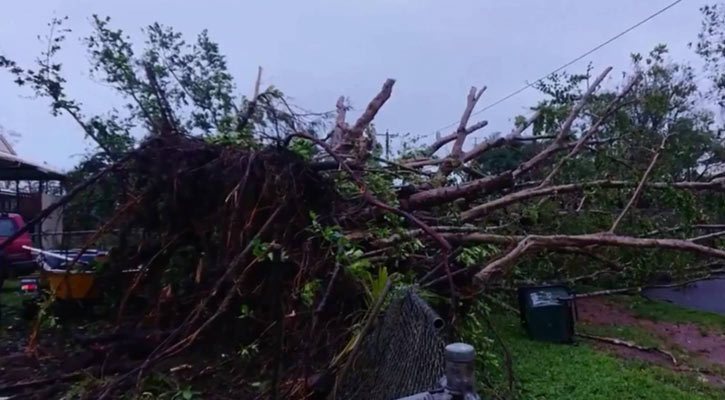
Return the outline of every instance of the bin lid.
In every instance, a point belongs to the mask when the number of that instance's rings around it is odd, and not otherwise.
[[[561,298],[568,298],[571,296],[571,292],[566,286],[550,286],[548,287],[538,287],[526,288],[524,293],[526,300],[530,305],[532,307],[541,307],[561,305]]]

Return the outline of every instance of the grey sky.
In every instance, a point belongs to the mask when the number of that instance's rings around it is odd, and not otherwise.
[[[114,25],[138,37],[140,28],[156,21],[173,26],[191,38],[204,28],[219,42],[241,91],[250,92],[258,64],[265,68],[264,84],[273,84],[292,97],[295,104],[317,111],[332,109],[338,95],[345,94],[360,110],[388,77],[398,79],[392,97],[375,120],[379,131],[429,133],[459,118],[469,86],[489,86],[481,104],[486,105],[577,56],[671,2],[667,0],[611,0],[607,1],[559,0],[481,0],[237,1],[124,0],[120,1],[61,0],[31,1],[5,1],[0,19],[0,53],[27,64],[43,49],[35,36],[47,33],[46,23],[54,16],[70,16],[69,26],[75,31],[63,54],[71,94],[83,102],[88,113],[102,112],[117,103],[106,88],[88,79],[85,51],[76,38],[89,32],[91,14],[111,15]],[[16,88],[7,74],[0,74],[0,124],[23,135],[15,147],[22,156],[68,170],[88,145],[80,129],[67,117],[53,118],[43,100],[28,99],[30,92]],[[591,60],[597,70],[612,64],[618,73],[628,66],[630,52],[646,52],[659,43],[669,44],[672,59],[698,62],[686,43],[695,40],[701,22],[698,8],[709,1],[687,0],[570,68],[581,72]],[[512,116],[523,113],[539,96],[532,88],[477,117],[491,122],[479,135],[510,130]],[[619,81],[619,73],[612,75],[611,84]]]

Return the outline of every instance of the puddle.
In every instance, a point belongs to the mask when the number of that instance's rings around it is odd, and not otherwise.
[[[720,276],[714,278],[698,281],[683,287],[673,288],[652,288],[643,290],[642,295],[649,299],[668,302],[676,305],[725,315],[725,276]]]

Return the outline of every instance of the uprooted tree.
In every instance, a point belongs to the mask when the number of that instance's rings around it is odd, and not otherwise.
[[[612,90],[611,69],[577,75],[559,74],[538,85],[547,98],[518,119],[508,134],[492,134],[472,147],[470,137],[487,126],[487,122],[473,120],[486,89],[471,88],[456,128],[427,147],[407,147],[394,159],[381,158],[372,121],[393,94],[395,80],[387,80],[355,120],[344,96],[337,101],[334,113],[313,114],[288,103],[281,91],[261,87],[261,68],[252,97],[240,98],[217,45],[203,32],[194,43],[186,43],[179,33],[157,24],[147,27],[147,47],[139,53],[122,31],[110,28],[110,20],[94,17],[94,33],[86,39],[93,76],[121,94],[127,106],[103,116],[87,116],[67,92],[58,53],[67,32],[59,19],[52,22],[48,48],[31,71],[2,56],[0,63],[23,85],[50,100],[52,113],[71,116],[98,147],[74,172],[77,186],[61,202],[80,226],[118,231],[119,240],[102,272],[113,300],[117,326],[151,333],[143,337],[148,351],[113,380],[99,382],[92,393],[103,396],[124,391],[156,367],[200,348],[237,351],[242,362],[236,374],[250,377],[229,390],[290,398],[331,390],[317,378],[340,369],[356,342],[365,313],[391,282],[394,288],[415,285],[448,300],[439,304],[451,318],[476,293],[522,282],[586,281],[601,285],[639,285],[658,279],[676,280],[709,273],[712,263],[725,259],[719,238],[725,235],[725,153],[711,113],[700,104],[692,69],[666,60],[666,47],[633,57],[633,70]],[[141,264],[142,271],[128,287],[120,284],[122,271]],[[129,299],[141,292],[148,301],[140,306]],[[119,350],[103,349],[124,358]]]

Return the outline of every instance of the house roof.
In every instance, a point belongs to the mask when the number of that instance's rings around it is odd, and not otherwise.
[[[61,180],[65,178],[64,174],[51,168],[19,157],[12,146],[1,133],[0,136],[0,180],[32,180],[36,181]]]

